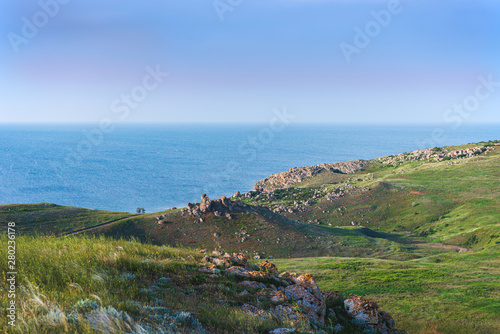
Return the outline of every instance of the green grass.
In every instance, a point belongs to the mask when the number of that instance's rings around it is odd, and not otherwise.
[[[471,333],[500,333],[500,270],[499,266],[500,252],[482,252],[480,253],[451,253],[410,261],[395,261],[391,260],[342,258],[286,259],[276,260],[275,263],[280,269],[301,272],[308,271],[314,275],[321,289],[340,292],[345,295],[355,294],[364,296],[377,302],[380,307],[390,313],[396,321],[397,327],[404,329],[411,333],[441,333],[446,334]]]
[[[73,207],[68,207],[47,203],[40,203],[38,204],[26,204],[0,205],[0,223],[4,224],[13,221],[15,222],[19,233],[31,235],[57,235],[97,225],[133,215],[128,213],[86,209]]]
[[[284,323],[270,317],[257,319],[236,308],[246,302],[261,306],[255,297],[241,297],[237,295],[244,289],[236,284],[242,279],[222,276],[212,278],[198,272],[202,255],[199,251],[182,248],[160,247],[133,241],[107,239],[103,237],[93,238],[79,236],[62,238],[18,236],[16,240],[17,250],[16,259],[18,275],[17,314],[16,330],[9,329],[13,333],[99,333],[98,327],[118,333],[130,332],[124,328],[149,328],[153,333],[160,328],[174,330],[174,325],[184,333],[198,333],[201,329],[179,313],[188,310],[210,333],[225,333],[244,332],[265,333],[274,328],[294,326],[291,322]],[[2,281],[0,285],[0,306],[5,309],[8,304],[6,278],[6,251],[3,246],[0,251],[0,264],[2,268]],[[0,331],[8,329],[6,316],[0,317]],[[2,245],[7,243],[2,237]],[[171,282],[162,278],[170,278]]]

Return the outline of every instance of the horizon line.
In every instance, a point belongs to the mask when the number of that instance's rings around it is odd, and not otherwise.
[[[445,126],[452,126],[454,125],[444,122],[292,122],[286,126],[307,125],[320,125],[324,126],[331,125],[347,125],[370,126],[386,126],[390,125],[397,126]],[[169,121],[163,122],[156,122],[153,121],[149,122],[113,122],[114,125],[123,125],[127,126],[134,125],[148,125],[152,126],[159,125],[268,125],[269,122],[236,122],[186,122],[182,121],[176,122]],[[100,121],[72,121],[66,122],[62,121],[46,122],[26,121],[18,122],[4,122],[0,121],[0,125],[71,125],[99,125]],[[462,125],[459,127],[471,125],[500,125],[500,120],[498,121],[470,122]]]

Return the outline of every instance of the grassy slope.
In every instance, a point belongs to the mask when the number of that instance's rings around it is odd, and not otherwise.
[[[159,333],[158,325],[175,333],[201,333],[191,318],[175,312],[189,310],[210,333],[265,333],[274,328],[296,326],[293,322],[282,322],[272,317],[257,318],[245,313],[235,306],[250,303],[259,307],[264,307],[262,298],[258,299],[254,293],[244,296],[239,295],[245,288],[237,284],[242,278],[219,275],[213,278],[199,272],[202,254],[198,251],[182,248],[162,247],[131,241],[75,236],[61,238],[47,237],[43,238],[23,236],[17,238],[18,287],[16,331],[11,329],[8,333],[100,333],[104,332],[131,333],[124,328],[137,329],[138,325],[148,329],[150,333]],[[8,302],[6,281],[4,276],[0,283],[0,307],[5,308]],[[6,248],[2,247],[0,251],[0,267],[7,268]],[[6,316],[0,318],[0,332],[8,328]],[[126,312],[133,318],[131,320],[115,311]],[[162,277],[171,279],[170,283],[162,284]]]
[[[463,160],[455,160],[453,165],[448,161],[439,162],[429,161],[408,162],[396,167],[388,167],[374,161],[364,169],[352,175],[330,174],[321,174],[289,189],[277,191],[281,203],[288,203],[301,199],[323,189],[333,189],[342,184],[349,184],[360,187],[370,187],[370,191],[361,192],[332,201],[312,199],[317,202],[305,212],[283,213],[288,217],[301,221],[318,219],[322,225],[349,226],[352,221],[378,231],[397,234],[408,233],[427,242],[441,242],[474,249],[493,247],[500,242],[500,211],[497,206],[500,201],[500,147],[496,146],[495,150],[487,154]],[[254,204],[273,205],[277,200],[259,199]],[[475,145],[464,145],[455,148],[463,148]],[[283,201],[284,193],[289,196]]]
[[[55,204],[43,203],[38,204],[28,204],[0,205],[0,223],[3,224],[12,221],[16,222],[18,232],[22,234],[57,235],[101,224],[110,221],[130,216],[132,214],[126,213],[105,211],[61,206]]]
[[[261,208],[254,208],[254,212],[233,214],[231,221],[225,217],[217,217],[213,214],[203,215],[204,223],[198,223],[195,217],[188,216],[184,217],[178,212],[167,215],[168,224],[158,225],[154,216],[139,217],[96,229],[92,233],[118,238],[133,235],[143,241],[159,245],[165,244],[204,248],[211,250],[216,249],[247,253],[251,258],[256,251],[266,256],[281,257],[323,256],[333,254],[341,256],[374,256],[390,249],[401,249],[397,256],[411,256],[406,250],[401,248],[394,242],[382,239],[371,238],[366,236],[354,229],[341,228],[335,229],[300,223]],[[215,238],[215,232],[221,235]],[[240,233],[246,231],[245,236]],[[247,239],[242,242],[243,236]]]

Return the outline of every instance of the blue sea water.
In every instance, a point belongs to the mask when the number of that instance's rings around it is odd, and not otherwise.
[[[172,206],[183,207],[189,202],[198,202],[204,192],[211,198],[217,198],[251,190],[255,182],[271,174],[287,170],[292,167],[376,157],[410,151],[420,148],[468,143],[486,140],[500,139],[499,125],[465,125],[455,130],[439,126],[412,126],[324,125],[290,126],[280,129],[265,125],[116,125],[115,130],[103,132],[95,125],[0,125],[0,204],[49,202],[64,205],[132,212],[138,207],[144,207],[149,212],[164,210]]]

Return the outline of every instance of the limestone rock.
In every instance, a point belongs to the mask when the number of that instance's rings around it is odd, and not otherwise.
[[[319,298],[314,295],[309,289],[302,285],[295,284],[287,287],[284,292],[287,298],[294,300],[308,318],[322,324],[324,324],[326,309],[325,303],[320,294]]]
[[[283,321],[295,321],[300,323],[299,327],[307,332],[309,328],[317,329],[317,325],[323,325],[327,323],[336,324],[334,331],[338,332],[351,322],[361,330],[365,330],[381,334],[403,334],[407,332],[395,330],[395,323],[392,317],[386,312],[378,310],[377,304],[361,297],[353,296],[344,300],[343,306],[326,309],[327,304],[337,304],[344,299],[339,293],[328,293],[320,290],[314,278],[311,274],[300,275],[288,272],[279,273],[278,269],[268,261],[262,261],[258,266],[263,271],[253,271],[254,265],[250,264],[246,256],[241,253],[226,253],[221,257],[221,252],[215,251],[217,258],[204,257],[204,267],[199,270],[215,279],[223,272],[227,275],[234,275],[245,279],[237,285],[246,288],[237,296],[244,297],[248,296],[260,301],[270,301],[269,310],[263,310],[249,304],[244,304],[240,309],[255,316],[264,318],[274,316]],[[279,288],[269,282],[275,280]],[[215,265],[222,266],[224,270],[219,270]]]
[[[380,334],[401,334],[406,332],[397,330],[394,329],[395,323],[392,317],[387,312],[379,311],[378,309],[378,305],[372,301],[365,299],[365,298],[354,295],[344,301],[344,306],[348,315],[359,321],[364,322],[367,327]]]
[[[276,291],[271,297],[271,301],[275,303],[277,303],[286,302],[288,299],[286,295],[281,291]]]
[[[278,275],[280,274],[276,266],[268,261],[269,260],[264,260],[258,264],[258,266],[266,270],[270,273],[277,276]]]
[[[234,264],[236,265],[249,266],[248,260],[246,256],[242,253],[232,253],[230,256],[233,263]]]
[[[199,209],[201,213],[206,213],[210,212],[211,204],[211,203],[207,195],[205,194],[204,193],[201,197],[200,207]]]
[[[275,190],[288,188],[297,183],[323,172],[351,174],[367,165],[369,162],[365,160],[357,160],[353,161],[334,163],[329,163],[305,167],[296,167],[284,172],[272,175],[264,179],[257,182],[254,187],[256,191],[269,193]]]
[[[273,314],[279,319],[283,321],[291,320],[295,321],[299,321],[303,322],[308,325],[309,324],[309,320],[307,316],[302,313],[300,309],[298,309],[295,307],[288,304],[283,304],[275,307],[272,311]]]

